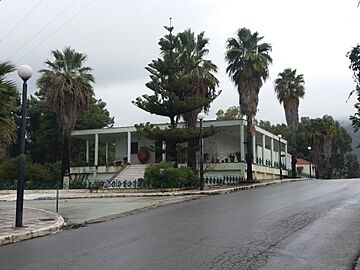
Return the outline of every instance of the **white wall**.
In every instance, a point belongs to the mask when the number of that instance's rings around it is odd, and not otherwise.
[[[232,153],[234,154],[236,152],[240,152],[240,138],[235,136],[232,136],[226,133],[220,131],[212,136],[204,139],[204,153],[208,153],[210,157],[213,156],[217,156],[220,160],[220,162],[226,158],[228,158],[228,155]]]
[[[117,160],[119,160],[123,161],[123,158],[128,156],[127,151],[127,133],[123,133],[125,134],[120,134],[117,140],[116,141],[116,147],[115,156]],[[141,146],[142,147],[149,147],[153,148],[155,145],[154,141],[149,140],[143,137],[139,137],[136,133],[132,133],[131,136],[131,142],[138,142],[139,150]],[[138,159],[137,154],[132,154],[131,157],[131,164],[141,164],[141,163]],[[155,161],[155,153],[151,151],[149,151],[150,155],[148,160],[147,163],[154,163]]]

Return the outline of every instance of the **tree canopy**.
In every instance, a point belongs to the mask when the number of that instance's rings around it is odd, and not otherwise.
[[[272,63],[272,59],[270,55],[271,47],[270,43],[261,43],[263,38],[256,32],[252,33],[248,28],[242,28],[237,31],[236,38],[232,37],[227,40],[225,58],[228,64],[226,71],[237,88],[239,96],[239,103],[242,114],[246,115],[247,119],[247,126],[246,131],[247,137],[246,146],[247,150],[245,159],[247,163],[247,179],[250,183],[253,179],[252,170],[252,163],[254,158],[253,147],[253,132],[254,134],[253,119],[257,112],[259,90],[269,75],[269,71],[268,67]]]
[[[352,48],[352,50],[348,52],[346,56],[350,59],[350,64],[349,68],[352,69],[353,73],[353,78],[356,84],[355,88],[352,92],[351,90],[349,97],[353,94],[355,93],[357,96],[357,101],[354,106],[356,110],[355,114],[349,117],[352,122],[352,125],[356,133],[360,128],[360,46],[358,43],[356,46]]]
[[[14,82],[7,79],[8,75],[16,69],[10,62],[0,62],[0,157],[4,156],[9,146],[15,141],[16,135],[16,125],[14,115],[17,109],[17,105],[19,100],[19,96]]]
[[[76,123],[77,118],[81,112],[85,110],[94,94],[92,84],[96,81],[91,73],[92,69],[83,65],[87,58],[85,54],[77,52],[69,47],[62,51],[56,50],[52,51],[53,61],[48,60],[44,62],[48,68],[39,71],[41,75],[37,82],[38,87],[45,92],[45,100],[51,110],[55,112],[59,130],[61,134],[62,154],[62,168],[61,173],[62,177],[69,170],[70,160],[70,135]]]
[[[168,32],[159,42],[161,56],[150,63],[145,69],[149,72],[150,81],[145,85],[154,93],[150,95],[144,95],[136,99],[133,104],[142,109],[150,113],[168,117],[170,124],[168,129],[164,130],[157,129],[149,124],[145,125],[136,125],[137,131],[154,140],[166,142],[166,152],[167,160],[177,162],[177,144],[183,142],[195,140],[200,136],[194,125],[189,125],[184,133],[177,125],[179,120],[190,113],[203,110],[209,107],[209,104],[219,95],[214,91],[218,83],[216,78],[213,74],[216,70],[216,66],[210,61],[203,58],[208,51],[205,46],[208,41],[204,37],[204,33],[199,34],[195,40],[195,35],[191,30],[187,30],[176,35],[172,33],[174,27],[164,27]],[[194,114],[196,124],[196,112],[187,119],[194,121]]]

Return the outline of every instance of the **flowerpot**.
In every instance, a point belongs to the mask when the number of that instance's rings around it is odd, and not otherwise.
[[[149,151],[144,147],[140,147],[140,149],[139,149],[137,154],[138,160],[142,163],[140,164],[144,164],[148,161],[149,157]]]

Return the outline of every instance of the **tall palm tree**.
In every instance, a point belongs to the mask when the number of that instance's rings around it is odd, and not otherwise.
[[[16,135],[16,125],[13,117],[15,112],[17,108],[17,101],[19,97],[15,84],[13,81],[6,79],[7,75],[15,70],[15,67],[9,62],[5,61],[0,63],[0,157],[5,155],[7,149],[10,144],[15,141]]]
[[[326,177],[330,179],[331,177],[332,179],[332,170],[331,163],[332,149],[334,138],[335,138],[337,129],[336,124],[334,120],[331,116],[327,115],[324,115],[322,119],[323,123],[323,127],[322,130],[324,139],[323,140],[323,147],[324,159],[326,171]]]
[[[279,73],[277,78],[274,83],[275,87],[275,92],[280,103],[283,103],[287,125],[290,131],[291,136],[290,139],[290,152],[292,155],[292,177],[296,177],[296,158],[297,154],[296,139],[296,133],[298,128],[299,120],[299,115],[298,111],[299,105],[299,100],[304,97],[305,91],[303,74],[296,75],[296,69],[285,68],[284,71]]]
[[[214,75],[217,71],[217,66],[210,60],[203,59],[210,52],[206,47],[208,44],[209,40],[204,37],[204,31],[195,37],[194,33],[189,29],[178,34],[179,41],[178,52],[180,55],[181,62],[184,66],[185,77],[190,86],[187,95],[190,96],[194,96],[205,97],[211,99],[215,98],[217,96],[216,89],[219,83],[218,79]],[[184,114],[182,116],[188,128],[195,128],[198,114],[202,109],[206,112],[210,109],[209,103],[207,106]],[[188,155],[187,162],[189,167],[195,168],[196,164],[196,155],[195,151],[196,141],[190,141],[188,144]]]
[[[96,81],[91,73],[92,69],[83,65],[87,58],[85,54],[77,52],[69,47],[62,51],[56,50],[52,51],[53,61],[47,60],[45,63],[48,68],[40,70],[41,76],[37,82],[38,87],[46,92],[45,99],[47,104],[55,113],[57,117],[58,126],[61,137],[62,147],[62,162],[61,177],[63,177],[66,171],[69,170],[70,160],[70,135],[75,125],[79,113],[85,110],[93,94],[93,88],[92,84]]]
[[[247,125],[246,132],[247,136],[246,143],[247,181],[253,181],[252,173],[253,151],[253,136],[255,132],[253,124],[253,119],[256,115],[258,103],[258,94],[263,83],[269,76],[268,66],[272,63],[272,59],[270,55],[271,47],[270,43],[260,43],[263,38],[257,32],[253,33],[247,28],[242,28],[237,31],[236,37],[228,39],[226,45],[227,50],[225,56],[225,58],[228,63],[226,70],[230,77],[237,87],[239,95],[239,101],[241,113],[247,116]]]
[[[334,141],[336,134],[337,126],[336,128],[336,123],[332,117],[328,115],[326,115],[321,118],[311,119],[305,124],[306,136],[306,140],[309,145],[312,145],[312,157],[315,163],[317,176],[320,175],[328,178],[332,178],[332,172],[331,161],[333,141]],[[321,170],[321,168],[325,168],[325,171]]]

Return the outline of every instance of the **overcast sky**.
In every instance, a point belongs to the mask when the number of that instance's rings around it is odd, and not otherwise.
[[[271,53],[274,62],[270,67],[270,77],[260,92],[257,119],[268,120],[274,123],[285,122],[283,108],[276,99],[273,88],[273,83],[278,73],[287,68],[295,68],[304,75],[306,91],[305,97],[300,103],[300,116],[320,117],[325,114],[329,114],[340,120],[345,119],[354,112],[355,96],[346,103],[349,92],[355,88],[346,53],[360,41],[360,11],[357,0],[305,0],[301,1],[287,0],[222,0],[188,0],[176,1],[154,0],[149,1],[83,0],[1,0],[0,5],[0,60],[10,60],[17,65],[26,64],[30,65],[35,73],[30,82],[30,94],[36,92],[35,83],[38,77],[38,70],[44,67],[43,62],[51,57],[50,50],[59,49],[69,46],[88,55],[87,65],[92,67],[96,79],[95,90],[96,97],[106,101],[111,114],[115,116],[116,126],[129,125],[145,121],[164,122],[168,119],[148,114],[132,105],[131,101],[145,93],[149,93],[145,85],[148,80],[148,74],[144,67],[159,55],[158,41],[166,32],[163,26],[168,25],[170,16],[176,33],[190,28],[197,33],[203,31],[210,40],[208,57],[219,67],[218,76],[222,93],[212,105],[207,119],[214,119],[216,111],[238,104],[237,90],[225,72],[226,65],[224,58],[226,40],[234,35],[237,29],[245,27],[257,32],[264,37],[264,41],[272,44],[273,49]],[[20,80],[15,76],[11,76],[15,80]]]

